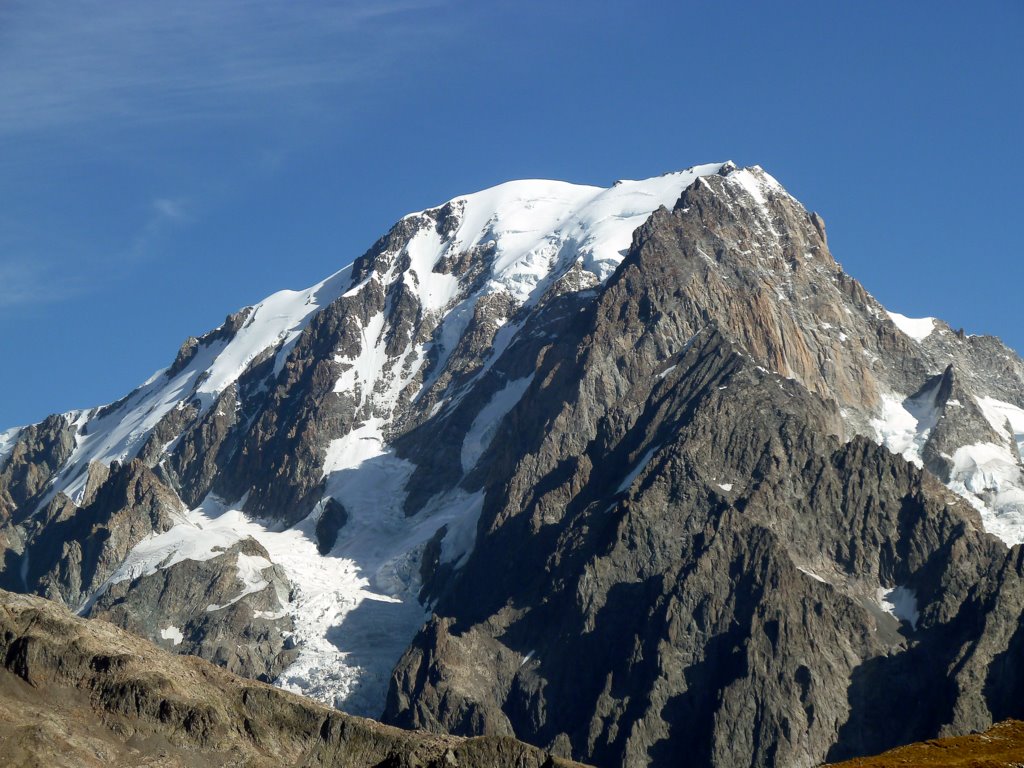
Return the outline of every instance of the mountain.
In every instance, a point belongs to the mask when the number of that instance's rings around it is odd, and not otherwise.
[[[815,765],[1021,716],[1024,591],[1024,361],[994,338],[966,335],[933,318],[915,320],[888,312],[832,259],[822,217],[807,211],[764,171],[725,163],[601,189],[548,181],[512,182],[406,216],[351,266],[306,291],[277,293],[182,346],[171,365],[115,404],[61,415],[0,435],[0,587],[57,599],[83,616],[101,617],[174,651],[202,656],[229,669],[389,723],[463,735],[505,734],[596,765],[668,765],[685,753],[694,765]]]
[[[244,766],[250,768],[283,766],[355,768],[489,768],[499,764],[526,768],[582,768],[505,737],[459,738],[404,731],[341,713],[267,685],[242,679],[198,659],[171,654],[107,623],[76,618],[52,601],[0,591],[0,743],[3,765],[83,768],[121,766]]]

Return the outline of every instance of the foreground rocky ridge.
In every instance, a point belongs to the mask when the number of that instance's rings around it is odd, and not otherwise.
[[[927,741],[898,748],[877,756],[856,759],[835,764],[834,768],[897,768],[901,766],[914,766],[942,768],[1017,768],[1024,763],[1024,723],[1016,720],[1009,720],[997,724],[983,733]]]
[[[549,768],[574,766],[510,738],[465,739],[404,731],[340,713],[272,687],[237,677],[198,659],[170,654],[102,621],[77,619],[56,604],[43,599],[0,591],[0,747],[5,765],[32,766],[268,766],[432,768],[514,766],[522,768]]]
[[[1021,714],[1024,587],[1019,541],[1024,532],[1024,362],[993,338],[968,336],[932,319],[914,321],[887,313],[830,255],[822,218],[807,211],[763,171],[724,164],[601,189],[518,181],[406,217],[350,268],[305,292],[277,294],[182,347],[171,367],[117,404],[62,416],[0,437],[0,582],[10,588],[50,595],[84,614],[105,616],[162,644],[395,723],[453,733],[515,735],[557,753],[607,765],[665,765],[684,752],[698,765],[813,765],[944,733],[963,733]]]

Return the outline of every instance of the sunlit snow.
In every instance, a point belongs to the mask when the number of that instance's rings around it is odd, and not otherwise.
[[[930,317],[920,318],[911,318],[895,312],[886,312],[896,326],[905,334],[914,340],[918,342],[922,341],[926,338],[933,332],[935,325],[935,319]]]
[[[178,645],[183,641],[184,636],[180,629],[174,626],[169,626],[161,629],[159,634],[162,639],[169,640],[171,641],[173,645]]]
[[[249,363],[269,347],[277,347],[276,370],[282,366],[287,352],[317,309],[332,301],[349,286],[351,267],[346,268],[305,291],[280,291],[256,305],[240,330],[229,340],[219,340],[200,346],[191,361],[172,378],[160,371],[126,398],[125,402],[101,415],[97,409],[70,412],[64,416],[79,427],[74,452],[52,484],[49,493],[41,502],[42,507],[60,490],[77,502],[85,486],[87,474],[77,470],[94,460],[107,464],[115,460],[123,462],[135,458],[153,429],[166,414],[195,398],[204,409],[209,407],[221,391],[235,381]]]
[[[886,394],[881,397],[882,403],[879,416],[870,422],[876,434],[876,440],[880,443],[919,467],[923,466],[921,451],[935,425],[937,416],[933,400],[934,392],[930,391],[913,400],[904,398],[895,394]]]
[[[1024,542],[1024,475],[1018,458],[1024,449],[1024,410],[1011,404],[988,397],[976,399],[983,413],[996,433],[1006,435],[1006,444],[983,443],[961,446],[950,459],[953,465],[947,485],[969,501],[979,512],[986,530],[998,536],[1010,546]],[[934,389],[914,399],[906,399],[894,394],[883,395],[880,413],[871,423],[877,441],[919,467],[923,466],[921,452],[939,416],[933,401]],[[946,407],[963,407],[958,401],[950,400]]]
[[[829,583],[828,581],[816,573],[809,569],[802,566],[797,566],[798,570],[818,582],[823,583]]]

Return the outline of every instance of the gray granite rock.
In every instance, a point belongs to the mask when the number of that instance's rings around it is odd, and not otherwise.
[[[293,619],[287,610],[291,586],[283,570],[270,562],[268,553],[258,542],[251,538],[242,540],[220,554],[206,560],[187,559],[136,577],[111,584],[92,602],[85,615],[106,620],[175,652],[200,656],[242,676],[271,682],[293,660],[297,652],[290,637],[294,629]],[[258,568],[262,560],[267,566],[258,571],[256,584],[240,580],[240,573],[250,573],[254,560]],[[251,559],[244,568],[239,568],[239,556]]]

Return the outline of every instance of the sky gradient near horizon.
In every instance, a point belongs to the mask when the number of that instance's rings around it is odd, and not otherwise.
[[[624,3],[440,0],[179,2],[171,5],[145,0],[7,0],[0,5],[0,353],[5,364],[0,429],[116,399],[171,362],[181,341],[217,326],[226,314],[282,288],[302,289],[350,263],[403,214],[510,179],[540,177],[603,185],[725,159],[762,166],[827,222],[833,255],[888,308],[911,316],[935,315],[972,333],[992,333],[1024,352],[1019,290],[1024,280],[1019,234],[1024,170],[1024,45],[1024,2],[1003,0],[980,3],[684,3],[653,0]]]

